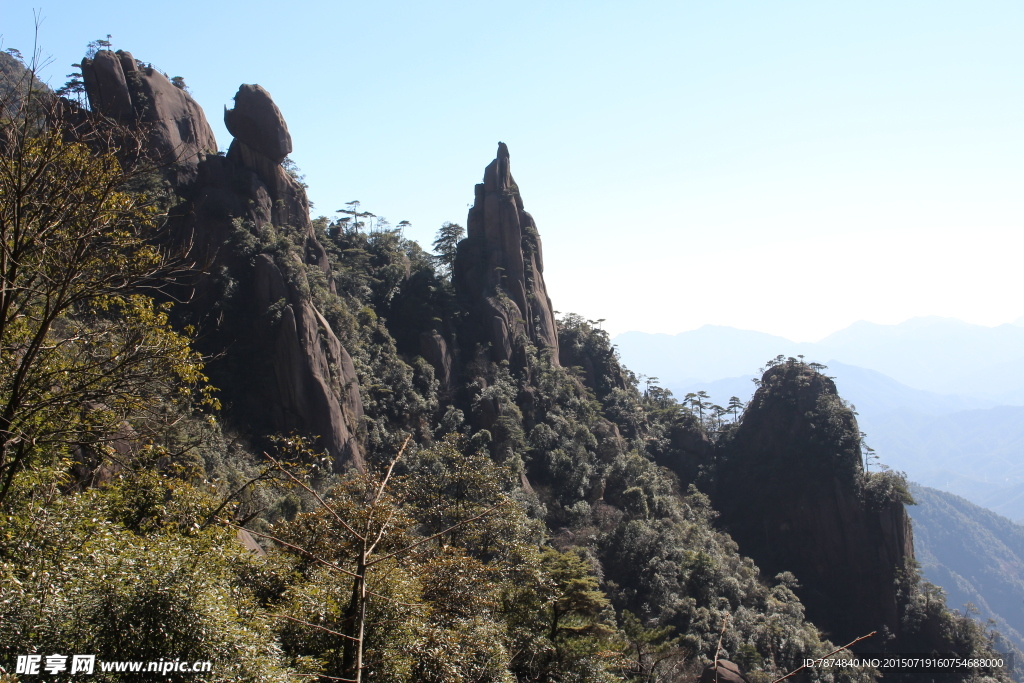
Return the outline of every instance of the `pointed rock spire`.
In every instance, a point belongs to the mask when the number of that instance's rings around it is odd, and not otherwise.
[[[235,107],[225,111],[225,122],[234,139],[226,157],[210,153],[218,148],[202,108],[183,90],[127,52],[100,51],[92,58],[82,59],[82,71],[91,108],[145,135],[150,157],[173,164],[171,178],[177,194],[186,200],[174,213],[174,232],[192,244],[193,254],[220,278],[229,273],[240,289],[239,299],[255,300],[255,305],[219,338],[208,337],[211,355],[222,356],[217,372],[234,373],[230,384],[249,388],[230,397],[256,434],[297,432],[312,437],[341,464],[364,468],[360,430],[363,414],[357,374],[352,359],[311,298],[305,266],[320,268],[331,292],[334,286],[327,252],[311,222],[305,188],[287,173],[281,163],[293,148],[286,121],[269,93],[259,85],[242,84],[235,96]],[[252,257],[231,246],[239,224],[255,232],[268,223],[287,229],[303,240],[300,248],[288,253],[262,253]],[[210,277],[201,279],[190,302],[194,314],[203,319],[216,303],[220,284]],[[236,369],[250,362],[267,371],[242,379]],[[239,349],[249,344],[249,356]]]
[[[491,344],[493,359],[525,363],[525,345],[528,340],[548,354],[553,364],[558,365],[558,340],[552,305],[544,284],[541,241],[533,217],[525,211],[519,189],[511,175],[508,148],[504,143],[499,143],[496,159],[485,169],[484,182],[475,187],[475,202],[468,215],[467,238],[459,244],[454,267],[454,278],[457,294],[475,324],[474,341]]]

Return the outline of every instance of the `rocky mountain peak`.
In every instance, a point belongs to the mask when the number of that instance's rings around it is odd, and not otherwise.
[[[193,315],[204,322],[219,305],[217,277],[237,281],[238,297],[246,301],[247,315],[216,340],[217,348],[206,349],[226,367],[254,364],[266,370],[252,377],[226,376],[228,382],[248,387],[231,398],[249,417],[254,434],[297,432],[314,438],[340,464],[364,465],[359,435],[363,413],[358,381],[352,359],[312,299],[306,274],[319,270],[332,293],[335,289],[327,253],[312,225],[305,190],[281,165],[293,146],[284,117],[268,92],[258,85],[242,84],[235,97],[235,108],[225,112],[225,121],[234,138],[226,157],[213,154],[217,146],[203,111],[189,95],[151,67],[144,67],[128,52],[99,51],[92,59],[83,59],[82,69],[91,108],[149,137],[149,148],[163,161],[185,171],[170,175],[176,194],[187,199],[173,213],[173,231],[192,245],[194,257],[206,263],[210,275],[200,282],[190,305]],[[295,236],[296,250],[246,254],[234,247],[235,230],[246,229],[254,239],[267,224]],[[239,354],[242,347],[249,349],[243,361]]]
[[[891,496],[873,496],[862,468],[859,431],[854,413],[839,396],[831,379],[805,364],[790,360],[767,370],[739,426],[721,446],[714,501],[721,513],[720,522],[738,543],[741,553],[752,557],[767,577],[789,570],[801,584],[797,592],[806,606],[809,619],[840,643],[886,626],[891,633],[900,633],[898,582],[914,561],[911,525],[902,500]]]
[[[458,297],[475,322],[474,341],[490,345],[493,359],[525,364],[526,343],[531,343],[550,355],[551,363],[558,364],[558,340],[552,305],[544,282],[541,240],[533,217],[526,211],[518,187],[511,174],[509,150],[504,143],[499,143],[496,158],[486,167],[483,182],[475,187],[475,201],[468,215],[467,238],[460,243],[454,266],[454,280]]]
[[[225,109],[225,125],[236,141],[241,142],[269,158],[274,163],[281,163],[287,155],[292,152],[292,140],[283,116],[268,92],[258,84],[242,84],[234,97],[235,105],[233,109]]]

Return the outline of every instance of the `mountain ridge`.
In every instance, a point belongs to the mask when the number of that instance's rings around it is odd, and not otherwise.
[[[775,335],[725,326],[706,325],[698,329],[673,335],[626,332],[612,338],[625,362],[639,372],[660,377],[663,382],[686,383],[715,381],[722,378],[750,374],[766,360],[779,354],[822,361],[826,358],[880,372],[914,389],[939,393],[963,394],[997,402],[1024,403],[1024,394],[1017,387],[1016,379],[1024,375],[1024,328],[1009,323],[993,327],[974,325],[954,318],[916,317],[894,326],[859,321],[816,342],[795,342]],[[671,364],[664,360],[657,366],[651,364],[651,358],[671,359]],[[699,358],[699,363],[687,361]]]
[[[20,111],[24,125],[3,131],[0,164],[43,162],[74,175],[94,166],[108,173],[118,202],[138,202],[146,237],[209,256],[197,279],[164,283],[190,289],[186,298],[123,287],[113,307],[104,288],[52,325],[25,317],[15,329],[0,326],[5,353],[24,337],[47,340],[55,364],[8,352],[39,374],[42,394],[64,388],[47,378],[90,375],[107,346],[87,344],[90,335],[171,336],[170,363],[140,377],[149,392],[120,407],[65,400],[50,420],[9,401],[21,432],[2,422],[0,509],[8,526],[0,542],[0,653],[27,669],[29,651],[72,651],[87,642],[102,660],[216,660],[216,680],[282,681],[298,676],[408,683],[655,680],[690,683],[703,666],[728,657],[751,683],[768,683],[801,671],[800,663],[836,650],[825,635],[889,630],[879,645],[976,657],[992,652],[984,629],[946,608],[915,575],[903,479],[893,472],[863,472],[857,419],[820,368],[791,359],[770,361],[752,405],[730,423],[701,403],[682,405],[655,383],[643,383],[620,362],[607,334],[572,313],[555,322],[544,286],[539,232],[511,175],[509,150],[502,142],[477,187],[465,238],[448,222],[431,253],[352,203],[340,218],[311,217],[304,185],[286,161],[292,143],[282,114],[264,88],[243,83],[225,119],[234,137],[226,155],[202,150],[201,110],[159,71],[97,40],[81,66],[90,109],[63,98],[44,117]],[[121,264],[116,223],[100,223],[97,241],[80,240]],[[0,185],[0,196],[48,208],[68,199],[58,185],[47,200]],[[829,676],[840,683],[867,683],[879,674],[863,665]],[[47,304],[36,288],[5,283],[27,309]],[[193,131],[179,165],[166,161],[174,131]],[[29,234],[45,240],[51,223],[19,210]],[[104,195],[88,188],[70,199],[94,206]],[[19,386],[6,363],[0,366],[1,391]],[[148,140],[136,156],[110,140]],[[816,548],[796,547],[801,528],[813,532]],[[754,519],[780,542],[766,551]],[[936,680],[967,680],[965,671],[940,671]],[[985,666],[991,680],[1006,681],[1006,672]],[[207,399],[215,381],[224,404]],[[0,184],[25,176],[4,171]],[[75,139],[83,131],[113,134]]]

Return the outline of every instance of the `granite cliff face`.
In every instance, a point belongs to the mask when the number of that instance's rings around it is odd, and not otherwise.
[[[226,157],[210,156],[200,165],[191,211],[186,218],[197,244],[213,264],[213,272],[224,266],[237,274],[255,303],[254,314],[239,335],[261,339],[259,354],[266,358],[269,377],[257,385],[247,411],[276,432],[294,431],[319,437],[321,446],[340,462],[350,462],[361,469],[363,460],[358,434],[363,412],[353,360],[310,297],[309,275],[319,271],[331,292],[335,290],[327,254],[310,221],[308,200],[303,187],[285,171],[281,163],[291,150],[291,139],[282,115],[267,91],[258,85],[241,85],[233,109],[225,111],[225,123],[235,136]],[[234,230],[242,229],[257,235],[266,225],[287,226],[300,242],[298,251],[261,253],[245,259],[229,248]]]
[[[92,58],[84,58],[80,66],[91,109],[143,133],[147,150],[153,160],[164,165],[174,164],[174,181],[179,184],[194,180],[199,163],[205,154],[217,152],[216,140],[202,109],[188,93],[172,84],[162,73],[139,62],[129,52],[102,50]]]
[[[519,190],[511,174],[508,149],[504,143],[499,143],[497,158],[485,169],[484,182],[475,186],[475,202],[468,215],[467,238],[459,244],[454,267],[454,280],[458,299],[471,324],[470,343],[490,344],[492,360],[510,362],[521,367],[526,365],[526,344],[531,343],[543,353],[548,353],[554,366],[559,364],[558,336],[552,307],[543,278],[543,261],[541,243],[534,219],[525,210]]]
[[[351,357],[311,298],[309,278],[315,272],[333,293],[334,283],[326,251],[312,227],[305,190],[281,165],[293,146],[284,118],[267,91],[258,85],[242,85],[235,97],[235,108],[225,111],[225,121],[234,138],[226,156],[215,155],[216,142],[201,107],[153,68],[144,68],[127,52],[100,51],[91,59],[83,60],[82,69],[91,108],[146,135],[150,157],[160,163],[182,203],[172,211],[172,230],[192,246],[193,253],[208,273],[198,284],[190,308],[202,327],[220,328],[223,317],[216,309],[225,288],[233,289],[241,311],[236,326],[207,332],[215,347],[206,351],[223,355],[212,370],[243,389],[228,399],[241,406],[256,434],[299,432],[316,438],[338,463],[364,466],[359,434],[363,412],[356,373]],[[256,237],[269,226],[286,230],[299,241],[293,250],[253,253],[239,245],[239,230]]]
[[[902,500],[888,492],[879,494],[866,482],[862,472],[859,431],[852,411],[840,400],[833,381],[802,363],[786,362],[768,370],[732,438],[723,447],[719,461],[715,506],[721,513],[720,522],[739,544],[740,552],[753,558],[766,576],[792,571],[802,586],[796,591],[806,606],[808,618],[837,642],[846,642],[874,630],[900,633],[900,601],[897,584],[914,559],[911,525]]]

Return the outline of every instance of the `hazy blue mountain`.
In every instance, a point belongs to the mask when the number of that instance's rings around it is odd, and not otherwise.
[[[725,406],[732,395],[747,401],[754,392],[754,371],[777,354],[802,355],[815,360],[828,359],[826,373],[834,377],[841,396],[857,408],[859,425],[884,464],[906,472],[914,481],[959,495],[1012,519],[1024,520],[1024,406],[1024,360],[1011,358],[1024,348],[1024,327],[1013,325],[989,328],[942,318],[917,318],[895,326],[858,323],[816,344],[798,344],[777,336],[711,325],[676,336],[631,332],[614,338],[627,365],[656,378],[680,400],[689,392],[706,391],[714,402]],[[911,376],[923,385],[946,386],[946,392],[924,390],[886,373],[879,366]],[[865,367],[849,361],[852,357],[878,366]],[[945,369],[948,378],[942,380],[931,368]]]
[[[893,411],[902,409],[926,415],[939,415],[973,409],[995,407],[996,401],[979,397],[943,394],[911,388],[877,371],[831,360],[826,363],[825,374],[832,376],[842,397],[854,405],[861,417],[862,428],[866,420],[870,423]],[[658,377],[662,385],[671,390],[678,399],[689,393],[702,390],[707,392],[715,403],[724,405],[732,395],[747,401],[754,392],[753,374],[718,379],[711,381],[694,381],[675,383],[656,373],[651,373]]]
[[[828,368],[825,373],[834,377],[841,395],[857,407],[862,423],[866,416],[872,419],[895,410],[904,409],[925,414],[936,415],[972,409],[993,407],[998,404],[995,400],[971,396],[914,389],[878,371],[833,360],[826,362]]]
[[[881,456],[882,461],[897,469],[905,471],[915,480],[936,488],[955,493],[1012,519],[1024,520],[1024,408],[1017,406],[1003,406],[989,409],[965,411],[936,416],[920,414],[902,410],[861,422],[862,429],[868,433],[868,442]]]
[[[1024,648],[1024,527],[955,495],[913,483],[910,490],[918,505],[908,507],[914,526],[915,555],[927,580],[943,588],[947,594],[947,605],[963,611],[965,603],[972,603],[978,610],[977,618],[983,622],[988,619],[995,621],[997,629],[1018,649]]]
[[[897,325],[882,325],[860,321],[815,343],[799,343],[764,333],[710,325],[676,335],[627,332],[614,338],[624,362],[636,372],[659,377],[664,386],[681,388],[731,377],[752,376],[769,359],[781,354],[788,356],[804,355],[807,359],[821,362],[832,358],[839,363],[879,372],[909,388],[973,398],[988,404],[1024,404],[1024,326],[1007,324],[996,327],[974,325],[950,318],[928,317],[912,319]]]
[[[682,385],[698,382],[707,382],[727,377],[752,374],[768,360],[779,354],[794,355],[803,353],[806,346],[774,335],[722,326],[706,325],[699,329],[675,335],[628,332],[616,336],[613,341],[617,346],[625,364],[635,372],[659,377],[663,386]]]
[[[991,399],[1001,404],[1020,405],[1024,404],[1024,364],[1019,357],[978,367],[964,368],[950,368],[948,377],[935,388],[939,391],[968,394]]]
[[[851,364],[876,370],[914,388],[950,393],[983,393],[999,400],[1015,387],[999,375],[1010,369],[1014,375],[1024,378],[1024,327],[1007,324],[996,327],[973,325],[952,318],[924,317],[912,319],[897,325],[881,325],[865,322],[858,322],[821,340],[814,345],[817,354]]]

